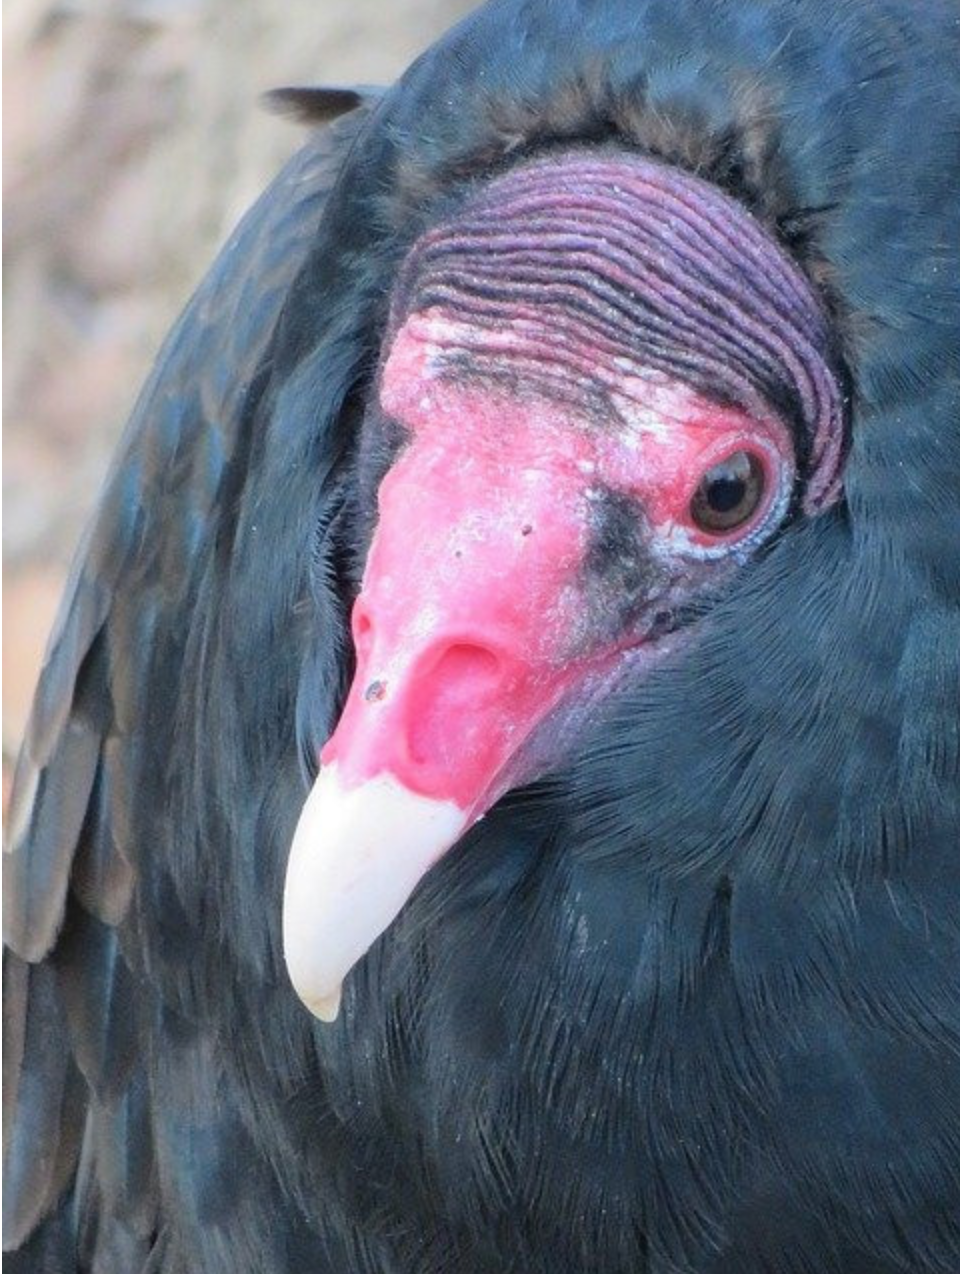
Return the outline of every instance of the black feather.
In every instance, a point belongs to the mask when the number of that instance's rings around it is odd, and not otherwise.
[[[15,1249],[30,1235],[36,1225],[58,1202],[76,1170],[83,1125],[82,1079],[75,1065],[64,1027],[62,1008],[56,993],[53,970],[46,964],[29,966],[8,952],[4,964],[5,1031],[12,1036],[4,1067],[11,1099],[9,1130],[5,1144],[4,1229],[7,1243]]]
[[[7,944],[25,959],[38,960],[49,952],[62,921],[70,867],[79,832],[83,825],[98,769],[101,741],[98,735],[73,718],[66,723],[48,765],[36,774],[25,753],[18,770],[17,783],[36,785],[29,812],[12,817],[12,846],[3,859],[4,935]]]
[[[290,86],[278,87],[266,92],[262,98],[267,108],[281,114],[288,114],[301,123],[324,125],[349,112],[365,106],[372,106],[383,93],[383,89],[372,86],[327,86]]]
[[[106,740],[87,809],[86,817],[75,851],[70,879],[70,887],[83,907],[106,925],[118,925],[125,915],[131,898],[134,885],[133,867],[120,848],[118,840],[123,824],[122,814],[118,812],[127,803],[123,792],[117,793],[115,779],[111,772],[111,758],[117,756],[119,740]]]

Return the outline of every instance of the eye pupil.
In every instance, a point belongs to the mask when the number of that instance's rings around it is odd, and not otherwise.
[[[722,477],[710,482],[706,489],[706,498],[711,510],[721,514],[733,511],[743,501],[746,489],[746,484],[742,479]]]
[[[693,521],[702,529],[714,533],[730,531],[744,524],[756,510],[762,500],[764,489],[764,468],[758,457],[743,449],[733,453],[704,473],[691,502],[690,511]]]

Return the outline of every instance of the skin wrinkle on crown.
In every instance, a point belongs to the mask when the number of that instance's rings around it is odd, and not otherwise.
[[[612,392],[623,396],[625,379],[638,388],[672,378],[721,403],[733,403],[752,413],[790,418],[804,431],[797,441],[806,482],[802,507],[815,513],[839,495],[843,430],[841,393],[829,362],[830,332],[815,293],[800,270],[749,212],[722,191],[679,169],[626,151],[599,157],[576,151],[524,163],[477,191],[458,212],[417,240],[400,269],[387,342],[411,318],[431,328],[438,373],[513,382],[569,398],[606,396],[608,409],[620,415]]]
[[[647,357],[671,344],[682,347],[674,353],[672,371],[682,367],[686,356],[699,355],[705,375],[699,379],[731,384],[730,369],[736,362],[744,371],[738,379],[749,385],[748,370],[751,364],[758,374],[762,362],[769,378],[771,360],[764,356],[769,342],[767,330],[751,317],[739,317],[739,334],[748,336],[751,345],[736,344],[737,327],[720,331],[709,316],[720,293],[708,293],[688,283],[685,294],[665,278],[658,281],[660,295],[669,301],[670,309],[655,316],[623,314],[621,322],[612,321],[616,308],[616,296],[601,298],[601,305],[589,305],[599,288],[592,279],[600,278],[600,288],[609,282],[622,296],[635,289],[634,281],[612,260],[609,251],[604,258],[600,253],[581,253],[573,267],[565,270],[558,283],[556,271],[539,280],[526,274],[518,281],[514,270],[505,291],[519,295],[519,301],[535,301],[539,289],[542,310],[550,310],[551,327],[539,335],[544,343],[555,340],[574,310],[578,328],[590,327],[593,344],[614,353],[631,349],[623,341],[623,334],[643,333]],[[475,318],[474,350],[482,350],[484,324],[499,320],[500,298],[477,290],[469,258],[465,272],[459,261],[457,282],[432,288],[430,297]],[[791,372],[807,419],[818,414],[818,396],[786,341],[780,341],[779,360]],[[688,318],[684,306],[691,298],[703,307],[695,323]],[[563,254],[563,244],[549,243],[543,245],[558,260]],[[584,286],[578,277],[586,265],[592,280]],[[566,295],[567,311],[555,301],[560,292]],[[743,401],[743,388],[729,396]],[[529,318],[537,313],[532,307],[525,311]],[[667,339],[651,339],[656,334]],[[512,317],[519,315],[515,305]]]
[[[532,298],[546,286],[555,295],[559,279],[568,278],[574,282],[558,285],[578,293],[582,311],[586,297],[598,303],[590,308],[594,317],[612,317],[620,298],[638,289],[630,267],[639,256],[647,273],[657,282],[654,290],[672,300],[671,312],[657,314],[655,320],[683,329],[685,343],[692,348],[709,349],[710,343],[719,346],[726,358],[736,357],[737,314],[724,297],[724,288],[731,286],[731,276],[721,277],[698,261],[699,276],[681,259],[673,260],[673,276],[665,273],[658,255],[661,242],[647,235],[644,226],[631,224],[628,238],[617,232],[606,219],[596,224],[596,234],[587,238],[581,225],[575,234],[567,234],[553,226],[534,227],[521,243],[499,236],[496,245],[498,257],[510,272],[511,290]],[[454,300],[459,289],[465,307],[482,317],[484,282],[490,288],[490,272],[485,281],[472,256],[460,256],[457,265],[457,287],[445,290],[443,282],[434,290],[438,300]],[[739,323],[751,338],[753,362],[763,361],[768,375],[776,366],[778,349],[766,353],[767,331],[755,318],[740,314]],[[802,390],[808,415],[817,411],[801,368],[794,358],[791,368]],[[532,264],[540,257],[551,265],[560,258],[569,263],[563,273],[551,270],[548,283]],[[700,306],[699,326],[687,320],[684,311],[685,294]],[[623,325],[636,324],[639,316],[621,302]],[[700,331],[709,330],[709,341],[701,339]],[[652,316],[643,314],[647,331]],[[602,238],[604,252],[594,250]],[[463,239],[457,239],[458,248],[465,247]]]

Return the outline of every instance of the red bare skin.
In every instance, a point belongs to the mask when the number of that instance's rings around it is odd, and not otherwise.
[[[378,525],[352,621],[358,670],[337,730],[321,754],[325,765],[335,760],[347,787],[386,772],[411,791],[457,804],[472,822],[508,787],[513,757],[558,704],[645,636],[642,626],[612,636],[591,632],[583,601],[584,569],[598,490],[626,493],[640,502],[648,551],[682,581],[743,552],[784,509],[794,474],[789,432],[776,417],[713,404],[677,382],[607,367],[604,379],[622,425],[598,424],[552,401],[453,379],[439,368],[443,351],[456,343],[456,324],[437,311],[409,317],[393,343],[381,380],[381,408],[408,429],[412,438],[380,486]],[[766,479],[764,497],[749,520],[728,534],[709,535],[690,518],[690,502],[703,475],[712,466],[744,448],[760,459]]]

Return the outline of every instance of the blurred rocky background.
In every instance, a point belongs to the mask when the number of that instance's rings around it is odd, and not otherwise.
[[[389,83],[424,46],[473,6],[476,0],[279,0],[7,0],[4,13],[4,115],[5,255],[3,746],[5,777],[22,733],[42,652],[76,539],[97,495],[112,447],[160,341],[229,230],[303,136],[298,125],[264,111],[259,95],[278,84]]]

